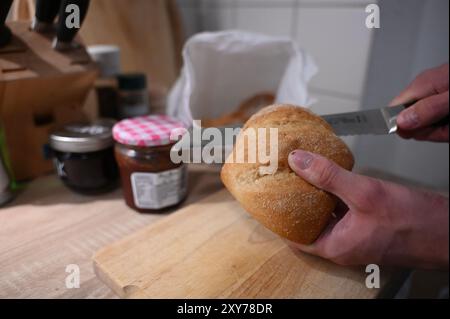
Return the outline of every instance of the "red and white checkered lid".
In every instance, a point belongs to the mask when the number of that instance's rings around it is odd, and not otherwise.
[[[149,146],[158,146],[165,145],[175,142],[170,139],[171,132],[179,132],[184,133],[181,130],[185,127],[181,121],[166,115],[149,115],[147,116],[142,116],[123,120],[117,123],[113,128],[113,136],[114,140],[122,144],[136,146],[140,146],[144,147]]]

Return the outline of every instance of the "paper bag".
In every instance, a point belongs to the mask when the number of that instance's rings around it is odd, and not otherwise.
[[[232,111],[248,98],[261,92],[273,92],[276,96],[276,103],[289,103],[307,107],[313,102],[308,95],[307,84],[317,70],[316,66],[311,57],[288,38],[275,37],[239,31],[223,31],[197,34],[190,38],[186,43],[183,50],[183,59],[184,63],[181,75],[169,93],[168,100],[167,113],[183,121],[187,126],[191,126],[193,120],[200,120],[204,118],[216,118]]]

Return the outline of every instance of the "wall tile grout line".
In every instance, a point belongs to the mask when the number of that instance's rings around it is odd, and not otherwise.
[[[329,1],[319,1],[321,2],[315,1],[299,0],[299,2],[300,6],[309,7],[315,7],[319,8],[323,7],[330,8],[364,8],[369,4],[377,3],[379,1],[377,0],[369,0],[362,2],[342,1],[343,2]]]
[[[192,6],[196,3],[200,18],[196,25],[199,30],[221,30],[224,17],[226,18],[226,23],[228,27],[233,26],[235,30],[241,22],[238,10],[243,9],[269,10],[272,8],[284,9],[289,8],[290,10],[285,13],[286,18],[290,18],[290,22],[286,23],[286,36],[290,36],[293,40],[300,44],[303,35],[300,26],[303,21],[300,21],[301,17],[301,10],[305,8],[319,8],[319,11],[328,9],[328,8],[337,6],[344,9],[350,7],[363,7],[367,1],[362,1],[358,3],[349,3],[349,1],[342,2],[337,4],[330,1],[326,1],[319,3],[314,3],[308,0],[298,0],[284,1],[280,3],[275,3],[275,1],[266,1],[259,3],[242,0],[234,0],[220,1],[203,0],[196,2],[185,2]],[[360,103],[361,95],[357,93],[346,92],[345,90],[329,88],[319,84],[313,84],[310,88],[312,94],[320,95],[332,98],[341,99]],[[372,0],[366,3],[376,2],[376,0]],[[268,28],[273,28],[269,24]]]
[[[240,0],[233,0],[232,3],[233,3],[232,18],[232,24],[233,26],[237,26],[237,13],[238,1]]]
[[[234,0],[223,2],[211,1],[205,0],[200,1],[200,6],[208,7],[208,9],[235,8],[293,8],[297,6],[308,8],[331,8],[335,9],[360,8],[365,8],[369,4],[376,3],[376,0],[361,2],[356,2],[358,3],[348,1],[342,2],[325,1],[321,2],[311,1],[297,0],[293,0],[289,2],[279,2],[275,1],[271,2],[246,2],[242,0]],[[198,3],[194,4],[190,3],[179,3],[180,8],[196,8],[199,6]]]
[[[328,89],[325,89],[313,86],[310,85],[309,88],[310,92],[314,94],[318,94],[330,97],[334,97],[336,98],[349,100],[356,101],[360,102],[360,96],[353,94],[346,93],[332,90]]]
[[[290,34],[292,39],[298,39],[298,34],[299,14],[299,0],[296,0],[292,11],[292,17]]]

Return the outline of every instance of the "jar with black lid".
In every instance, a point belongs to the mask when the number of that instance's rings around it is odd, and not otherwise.
[[[146,115],[150,114],[149,103],[149,92],[147,88],[147,84],[146,75],[142,73],[126,73],[117,75],[118,83],[118,115],[120,119],[123,119]]]
[[[112,137],[112,127],[116,121],[105,119],[94,122],[90,124],[73,124],[65,126],[62,130],[52,133],[50,137],[50,145],[52,149],[54,157],[54,161],[57,173],[66,186],[75,191],[84,194],[97,194],[109,191],[118,186],[118,169],[114,155],[114,141]]]

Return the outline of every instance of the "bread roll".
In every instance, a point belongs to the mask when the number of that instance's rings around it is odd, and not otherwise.
[[[221,171],[221,178],[226,187],[230,192],[252,216],[270,230],[292,241],[303,244],[310,244],[315,241],[327,224],[336,205],[337,201],[336,197],[310,184],[293,172],[288,164],[288,154],[295,149],[301,149],[319,154],[333,161],[345,169],[351,170],[354,163],[353,156],[344,142],[335,135],[330,125],[321,118],[304,108],[288,105],[272,105],[261,110],[249,119],[238,137],[233,151],[229,156]],[[254,164],[247,161],[239,163],[229,162],[234,158],[238,145],[244,148],[245,154],[247,160],[247,143],[242,143],[244,138],[244,132],[251,128],[278,128],[278,167],[275,172],[267,175],[261,173],[260,166],[267,166],[267,163],[261,163],[258,158]]]

